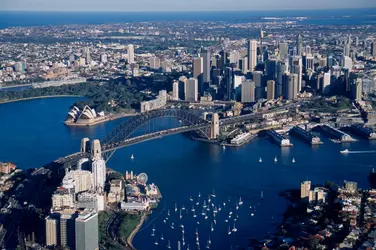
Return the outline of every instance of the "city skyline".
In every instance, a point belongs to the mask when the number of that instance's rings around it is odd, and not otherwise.
[[[276,0],[267,0],[262,2],[251,0],[253,1],[239,0],[236,5],[222,0],[212,0],[203,2],[195,0],[189,2],[178,2],[170,0],[162,0],[157,4],[149,0],[143,0],[135,2],[124,2],[120,0],[110,0],[105,2],[84,0],[77,1],[69,0],[62,2],[53,2],[45,0],[32,1],[26,0],[14,0],[12,1],[6,0],[0,3],[0,10],[5,11],[67,11],[71,12],[82,11],[105,11],[116,12],[139,11],[150,11],[152,12],[165,11],[250,11],[281,10],[309,10],[338,9],[338,5],[343,9],[376,8],[376,2],[372,2],[365,0],[361,0],[356,2],[348,0],[341,1],[337,0],[328,2],[323,0],[319,0],[314,2],[305,2],[293,0],[289,0],[281,2]]]

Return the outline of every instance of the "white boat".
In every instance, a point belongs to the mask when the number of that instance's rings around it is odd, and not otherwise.
[[[251,216],[254,216],[254,213],[251,213]]]
[[[166,224],[166,220],[163,220],[164,224]]]
[[[213,188],[213,193],[211,195],[212,197],[216,197],[216,195],[214,190]]]
[[[185,206],[183,205],[181,209],[184,210],[185,210]]]
[[[226,218],[225,222],[227,223],[228,221]]]
[[[205,214],[205,220],[209,219],[208,218],[207,214],[206,216]]]
[[[181,208],[180,211],[179,218],[182,219]]]
[[[177,212],[177,204],[175,202],[175,206],[174,211]]]
[[[196,201],[196,206],[200,205],[199,204],[199,200],[197,203]]]
[[[156,237],[156,240],[154,244],[157,245],[158,245],[158,241]]]
[[[295,158],[293,158],[292,161],[292,163],[295,163]]]
[[[191,201],[193,201],[193,199],[191,195],[189,199]]]
[[[238,204],[236,207],[236,210],[240,209],[239,208]]]
[[[264,199],[263,191],[261,191],[260,199],[264,200],[262,199]]]
[[[198,194],[199,199],[201,196],[200,191]]]
[[[340,151],[341,154],[348,154],[350,151],[347,149]]]
[[[213,223],[211,223],[211,231],[214,231]]]
[[[168,240],[167,248],[170,249],[171,249],[171,247],[170,240]]]
[[[210,194],[208,198],[208,203],[212,202],[211,201]]]
[[[239,205],[242,205],[243,203],[242,199],[241,201],[241,196],[239,199]]]
[[[172,223],[170,227],[172,228],[170,229],[174,229],[174,223]]]
[[[230,227],[229,225],[228,231],[228,235],[232,234],[231,233]]]
[[[193,213],[193,217],[196,218],[197,216],[194,211]]]
[[[209,235],[209,240],[207,242],[206,248],[209,249],[210,249],[211,242],[210,237]]]
[[[276,156],[275,155],[274,162],[277,163],[278,161],[278,160]]]
[[[130,158],[133,160],[134,159],[134,155],[132,154]]]
[[[198,226],[200,223],[198,220],[197,222]]]
[[[262,158],[260,156],[259,161],[259,163],[262,163]]]
[[[170,216],[170,210],[168,210],[167,215]]]
[[[237,231],[237,228],[235,227],[235,223],[234,223],[232,231],[235,232]]]
[[[213,221],[216,226],[216,220]]]
[[[161,236],[161,239],[163,242],[164,238],[163,233]]]
[[[232,215],[232,211],[230,209],[229,215]]]
[[[193,205],[191,211],[194,212],[195,212],[195,209]]]
[[[206,202],[204,199],[203,208],[206,208],[207,207]]]
[[[204,209],[201,214],[204,216],[206,215],[206,213]]]
[[[224,151],[226,148],[224,144],[222,148],[223,148]]]

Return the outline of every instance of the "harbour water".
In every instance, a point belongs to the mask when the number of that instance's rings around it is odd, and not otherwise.
[[[347,144],[335,144],[322,134],[323,145],[312,147],[296,138],[292,137],[293,148],[281,148],[263,138],[256,138],[250,143],[239,148],[226,147],[194,141],[183,135],[176,135],[150,141],[119,150],[108,163],[109,167],[121,172],[132,170],[137,173],[146,172],[149,177],[149,181],[157,184],[162,192],[163,198],[158,208],[146,221],[134,240],[134,244],[137,249],[166,249],[168,239],[173,249],[177,249],[177,241],[182,239],[180,224],[185,225],[185,248],[189,243],[190,249],[195,249],[195,233],[198,228],[201,249],[205,248],[209,235],[212,243],[210,249],[231,249],[231,246],[247,246],[250,237],[261,238],[274,230],[277,225],[271,222],[279,223],[287,204],[284,198],[277,196],[280,191],[300,187],[300,181],[308,179],[317,184],[330,180],[340,184],[345,180],[357,181],[360,187],[368,187],[367,175],[375,165],[375,153],[342,155],[339,150],[363,151],[376,150],[376,142],[362,139],[356,142]],[[12,161],[23,169],[38,167],[59,157],[79,150],[79,143],[82,137],[100,138],[127,119],[119,119],[92,127],[68,127],[63,124],[68,108],[77,98],[50,98],[4,104],[0,105],[0,161]],[[217,197],[211,199],[217,207],[222,203],[222,211],[217,213],[214,231],[210,231],[213,220],[213,207],[207,213],[208,219],[201,215],[203,201],[214,190]],[[175,121],[168,118],[158,121],[158,126],[167,126]],[[237,232],[228,235],[228,227],[233,228],[233,222],[238,214],[236,224]],[[156,238],[151,236],[153,225],[155,227],[159,245],[155,245]],[[240,196],[244,202],[236,211],[236,204]],[[183,204],[186,209],[182,211],[182,219],[179,218],[179,212]],[[200,205],[196,206],[198,193],[201,193]],[[197,217],[193,218],[192,203],[194,204]],[[168,208],[171,216],[165,224]],[[233,214],[229,219],[229,203]],[[173,212],[175,203],[178,207],[177,213]],[[173,230],[170,226],[173,221],[175,225]],[[164,241],[159,240],[163,232]],[[259,199],[262,191],[264,199]],[[261,156],[263,163],[258,163]],[[134,159],[129,159],[133,153]],[[292,164],[292,157],[296,162]],[[191,195],[194,201],[189,200]],[[276,156],[278,161],[274,162]]]

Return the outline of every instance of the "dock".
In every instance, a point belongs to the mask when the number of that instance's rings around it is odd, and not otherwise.
[[[344,128],[344,130],[348,131],[353,134],[369,140],[375,140],[376,138],[376,134],[375,132],[372,128],[363,126],[361,125],[352,125],[349,127]]]
[[[273,130],[270,130],[266,131],[267,135],[269,135],[274,142],[281,147],[292,147],[293,145],[290,141],[289,139],[272,129]]]
[[[295,136],[312,145],[318,145],[323,144],[323,143],[320,138],[312,134],[312,132],[305,130],[299,126],[294,126],[290,131],[291,134]]]
[[[332,137],[336,140],[341,143],[349,142],[353,142],[356,141],[353,137],[346,133],[340,130],[329,125],[327,125],[325,124],[320,127],[325,133]]]

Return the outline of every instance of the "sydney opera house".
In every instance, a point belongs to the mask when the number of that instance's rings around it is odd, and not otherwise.
[[[74,124],[79,125],[89,125],[93,123],[96,123],[101,120],[106,119],[103,111],[98,113],[93,109],[86,105],[82,110],[75,106],[68,112],[68,116],[65,122],[66,124],[70,125]]]

